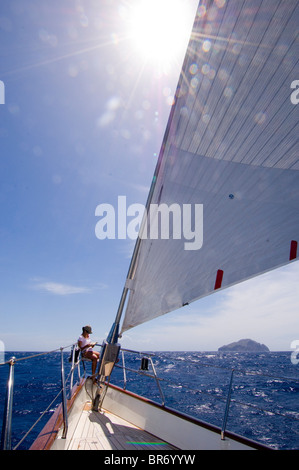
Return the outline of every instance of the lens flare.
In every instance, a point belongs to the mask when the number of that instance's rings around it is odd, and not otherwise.
[[[188,15],[190,16],[190,12],[182,0],[140,0],[131,11],[130,34],[132,40],[142,56],[145,60],[155,62],[167,64],[176,61],[180,53],[186,49],[188,39],[190,35],[190,18],[188,19]]]

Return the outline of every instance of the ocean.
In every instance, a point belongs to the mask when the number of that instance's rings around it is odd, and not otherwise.
[[[162,392],[162,397],[155,379],[146,375],[153,375],[150,361],[148,371],[140,371],[142,355],[125,352],[126,375],[125,380],[122,368],[122,357],[111,375],[111,383],[121,386],[125,385],[127,390],[140,394],[160,403],[164,399],[165,405],[217,426],[222,427],[231,376],[233,371],[231,399],[226,429],[277,449],[299,449],[299,365],[292,364],[290,352],[248,353],[194,352],[158,352],[153,355],[152,359]],[[58,405],[59,401],[50,404],[61,388],[60,363],[60,351],[36,357],[37,352],[5,352],[5,362],[15,355],[17,360],[14,366],[14,376],[15,382],[13,398],[12,436],[12,447],[21,450],[28,449]],[[7,379],[9,366],[5,364],[0,366],[0,419],[2,424]],[[70,366],[68,359],[71,352],[67,351],[64,355],[64,363],[66,378],[69,374]],[[25,433],[40,419],[27,436]]]

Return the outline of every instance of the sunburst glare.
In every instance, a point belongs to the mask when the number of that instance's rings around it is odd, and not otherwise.
[[[135,46],[144,60],[149,61],[156,65],[163,66],[168,66],[178,61],[182,52],[186,50],[187,42],[190,35],[190,11],[183,0],[140,0],[131,11],[130,20],[130,29],[129,34]]]

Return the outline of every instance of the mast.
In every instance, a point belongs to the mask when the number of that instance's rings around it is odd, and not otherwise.
[[[128,272],[116,315],[115,320],[108,335],[106,340],[103,344],[98,367],[98,387],[97,392],[93,401],[93,410],[97,411],[101,408],[115,363],[117,362],[120,349],[120,346],[118,342],[119,334],[119,327],[129,289],[128,285],[130,280],[134,278],[135,269],[141,242],[141,239],[138,235],[135,245]],[[146,205],[144,216],[141,224],[140,233],[142,232],[148,210],[155,185],[160,166],[160,159],[162,152],[161,153],[156,168],[149,193]]]
[[[135,245],[126,279],[125,285],[123,289],[119,305],[115,319],[107,338],[107,343],[111,344],[115,344],[117,342],[119,335],[119,327],[124,308],[126,301],[127,295],[129,291],[128,282],[134,278],[135,269],[141,242],[141,238],[138,236]],[[148,212],[149,206],[157,179],[157,176],[159,171],[162,152],[161,151],[159,158],[152,181],[151,186],[147,200],[145,208],[145,212],[143,218],[140,229],[141,234],[146,220],[146,215]]]

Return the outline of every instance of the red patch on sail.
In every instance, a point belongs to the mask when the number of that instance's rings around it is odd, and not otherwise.
[[[216,278],[214,290],[215,288],[215,290],[221,287],[223,276],[223,270],[218,270],[217,273]]]
[[[297,247],[298,245],[297,241],[292,240],[291,242],[290,249],[290,257],[289,259],[291,260],[296,259],[297,255]]]

